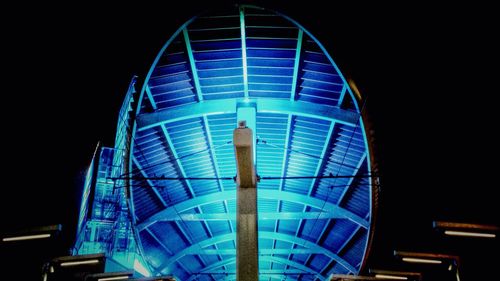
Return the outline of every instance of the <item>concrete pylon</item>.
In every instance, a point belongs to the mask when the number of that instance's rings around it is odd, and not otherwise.
[[[257,182],[254,164],[253,155],[254,146],[253,139],[253,133],[251,129],[246,127],[246,121],[239,121],[238,126],[233,133],[233,141],[235,152],[237,167],[237,246],[236,254],[237,256],[237,270],[236,272],[238,281],[258,281],[258,235],[257,212],[257,193],[256,186]]]

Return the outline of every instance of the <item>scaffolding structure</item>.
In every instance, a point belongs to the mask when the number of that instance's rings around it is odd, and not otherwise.
[[[142,276],[149,276],[149,271],[138,247],[132,227],[132,221],[127,200],[127,180],[112,180],[127,173],[128,169],[126,156],[130,146],[128,142],[131,129],[130,112],[133,110],[136,78],[134,77],[131,82],[124,102],[120,111],[114,148],[98,146],[95,152],[86,174],[83,186],[82,200],[78,224],[76,241],[73,248],[72,255],[79,255],[104,253],[106,257],[106,271],[116,271],[134,269]]]

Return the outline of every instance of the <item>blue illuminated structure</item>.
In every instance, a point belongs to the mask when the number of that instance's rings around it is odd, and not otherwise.
[[[255,133],[255,161],[257,174],[263,178],[258,184],[259,266],[260,280],[325,280],[332,274],[357,274],[363,266],[371,238],[376,189],[369,176],[373,165],[359,101],[333,61],[320,43],[297,23],[285,16],[252,6],[240,5],[228,10],[212,12],[191,19],[172,36],[161,50],[137,93],[134,78],[121,111],[115,148],[101,151],[110,151],[111,175],[104,177],[119,197],[114,203],[123,211],[113,220],[130,222],[122,225],[131,242],[127,251],[154,275],[173,275],[180,280],[235,280],[236,185],[232,179],[237,173],[232,143],[232,132],[238,120],[245,119]],[[99,176],[94,190],[100,193]],[[328,175],[348,177],[320,178]],[[81,238],[82,244],[94,242]],[[94,209],[90,221],[97,218]],[[165,180],[161,177],[187,179]]]

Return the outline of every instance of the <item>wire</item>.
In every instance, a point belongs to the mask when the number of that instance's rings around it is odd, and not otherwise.
[[[150,169],[157,166],[173,162],[182,159],[195,155],[199,154],[206,151],[210,150],[210,146],[208,148],[190,153],[185,155],[183,155],[173,159],[171,159],[161,162],[151,165],[144,167],[142,167],[142,171],[146,172],[145,171],[145,170]],[[213,147],[213,150],[232,143],[234,141],[228,141],[220,145]],[[131,172],[132,176],[135,174],[141,173],[141,170],[137,170],[139,171],[133,172],[132,173]],[[146,160],[147,162],[147,159],[143,156]],[[124,176],[126,175],[121,175]]]
[[[140,174],[143,170],[145,173],[145,170],[150,169],[157,166],[173,162],[182,159],[195,155],[208,151],[212,148],[209,147],[208,148],[194,152],[172,159],[171,159],[143,167],[142,166],[142,170],[141,169],[137,169],[137,171],[130,172],[131,175],[134,176],[134,174]],[[218,146],[213,147],[213,151],[219,148],[232,143],[232,141],[228,141]],[[141,149],[138,147],[140,152],[143,157],[147,162],[147,158],[145,158],[143,154]],[[122,176],[126,176],[126,174],[122,174]]]
[[[348,143],[347,148],[346,148],[341,162],[337,172],[337,177],[331,177],[334,179],[333,184],[335,184],[338,178],[338,173],[344,165],[345,160],[353,139],[354,135],[360,124],[362,113],[364,111],[366,103],[367,98],[365,98],[357,119],[356,125],[353,130]],[[323,212],[327,202],[334,188],[330,188],[328,192],[326,197],[325,197],[323,205],[318,213],[318,215],[314,220],[314,222],[312,226],[309,231],[308,235],[310,235],[318,221],[321,214]],[[320,236],[317,241],[319,242],[324,233],[321,233]],[[353,178],[356,178],[356,175],[353,175]],[[308,259],[309,260],[312,255],[313,254],[311,254]],[[341,201],[342,197],[338,199]],[[304,243],[303,247],[305,247],[305,241]],[[337,205],[341,203],[337,202]],[[370,177],[375,177],[374,175]],[[344,191],[347,192],[347,190]]]
[[[262,177],[259,179],[264,180],[271,180],[292,179],[325,179],[331,178],[335,179],[340,178],[369,178],[376,177],[378,176],[373,174],[353,175],[339,175],[335,176],[331,174],[330,175],[324,176],[295,176],[275,177]]]
[[[351,185],[344,184],[342,185],[329,185],[329,188],[336,188],[347,187]],[[159,188],[163,189],[166,187],[164,186],[150,186],[148,187],[155,188],[159,189]],[[149,186],[136,186],[134,187],[142,188],[146,188]],[[124,187],[126,186],[118,185],[115,187],[118,188]],[[380,186],[380,184],[372,184],[375,186]]]
[[[142,167],[142,169],[136,169],[129,172],[125,174],[123,173],[118,177],[111,177],[107,179],[116,180],[149,180],[149,178],[143,177],[137,177],[133,176],[143,173],[142,172],[146,173],[145,169],[149,169],[157,166],[175,161],[195,155],[206,151],[212,149],[209,147],[199,151],[197,151],[166,161],[150,165],[148,160],[145,156],[140,146],[136,146],[139,152],[142,157],[146,162],[146,167]],[[195,237],[191,232],[189,228],[177,209],[175,204],[171,204],[172,202],[169,192],[169,188],[166,188],[167,201],[166,208],[170,203],[176,213],[181,219],[181,223],[186,232],[186,236],[191,236],[185,238],[191,241],[192,244],[197,244],[201,251],[202,248],[199,242],[194,243],[193,237]],[[120,113],[119,117],[124,126],[124,128],[128,135],[130,135],[130,139],[135,143],[137,143],[135,136],[132,131],[130,126],[128,125],[131,120],[129,118],[125,119]],[[221,147],[232,143],[232,141],[227,141],[221,145],[211,148],[214,150]],[[152,186],[149,184],[151,188],[165,188],[161,187]],[[129,153],[132,151],[133,147],[128,147]],[[205,263],[207,263],[201,257],[199,258]],[[150,180],[155,180],[153,176]],[[128,146],[132,145],[129,141]],[[156,180],[160,180],[161,176]],[[134,157],[133,154],[129,156]],[[141,184],[140,187],[144,187]],[[115,184],[114,188],[117,186]]]
[[[197,246],[198,249],[199,247],[200,253],[204,250],[203,249],[200,244],[201,241],[197,241],[195,242],[194,236],[187,224],[183,218],[184,217],[180,215],[178,208],[177,210],[176,204],[169,205],[173,208],[176,214],[180,219],[182,227],[185,231],[183,233],[182,228],[180,234],[184,234],[185,238],[189,241],[191,245],[187,247],[193,246]],[[171,199],[169,192],[169,188],[166,189],[167,201],[169,204],[173,202]],[[202,262],[206,267],[206,262],[204,258],[201,257],[201,254],[198,254],[198,256]],[[196,206],[192,209],[200,209],[201,212],[201,210],[200,206]],[[218,251],[218,247],[215,247],[218,253],[219,258],[221,256],[219,252]],[[180,229],[181,226],[177,225]],[[163,268],[159,269],[163,271]],[[206,226],[208,227],[208,223]]]
[[[224,180],[231,180],[236,181],[236,177],[166,177],[162,176],[148,177],[137,176],[135,177],[108,177],[107,180],[127,180],[146,181],[150,180],[161,181],[172,181],[195,180],[217,180],[215,181]],[[373,178],[379,176],[376,174],[371,174],[349,175],[336,175],[328,174],[330,175],[316,176],[286,176],[282,177],[268,176],[262,176],[264,177],[257,176],[257,181],[268,180],[272,180],[293,179],[297,180],[304,179],[326,179],[349,178]]]
[[[136,177],[109,177],[106,179],[113,180],[127,180],[146,181],[150,180],[161,181],[174,181],[193,180],[217,180],[215,181],[222,180],[235,180],[235,177],[166,177],[162,176],[156,177],[142,177],[138,176]]]
[[[257,145],[261,142],[266,145],[291,152],[293,152],[308,156],[309,157],[317,159],[324,160],[324,158],[310,154],[303,152],[299,150],[289,148],[285,147],[281,147],[273,144],[271,144],[265,140],[258,138],[257,139]]]

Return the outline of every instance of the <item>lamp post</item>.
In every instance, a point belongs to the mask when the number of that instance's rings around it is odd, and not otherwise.
[[[455,276],[457,281],[460,281],[460,275],[459,271],[460,263],[460,258],[457,256],[444,254],[432,253],[409,252],[403,251],[394,251],[394,256],[402,261],[402,262],[418,264],[430,265],[434,266],[439,265],[448,265],[448,271],[454,271]]]

